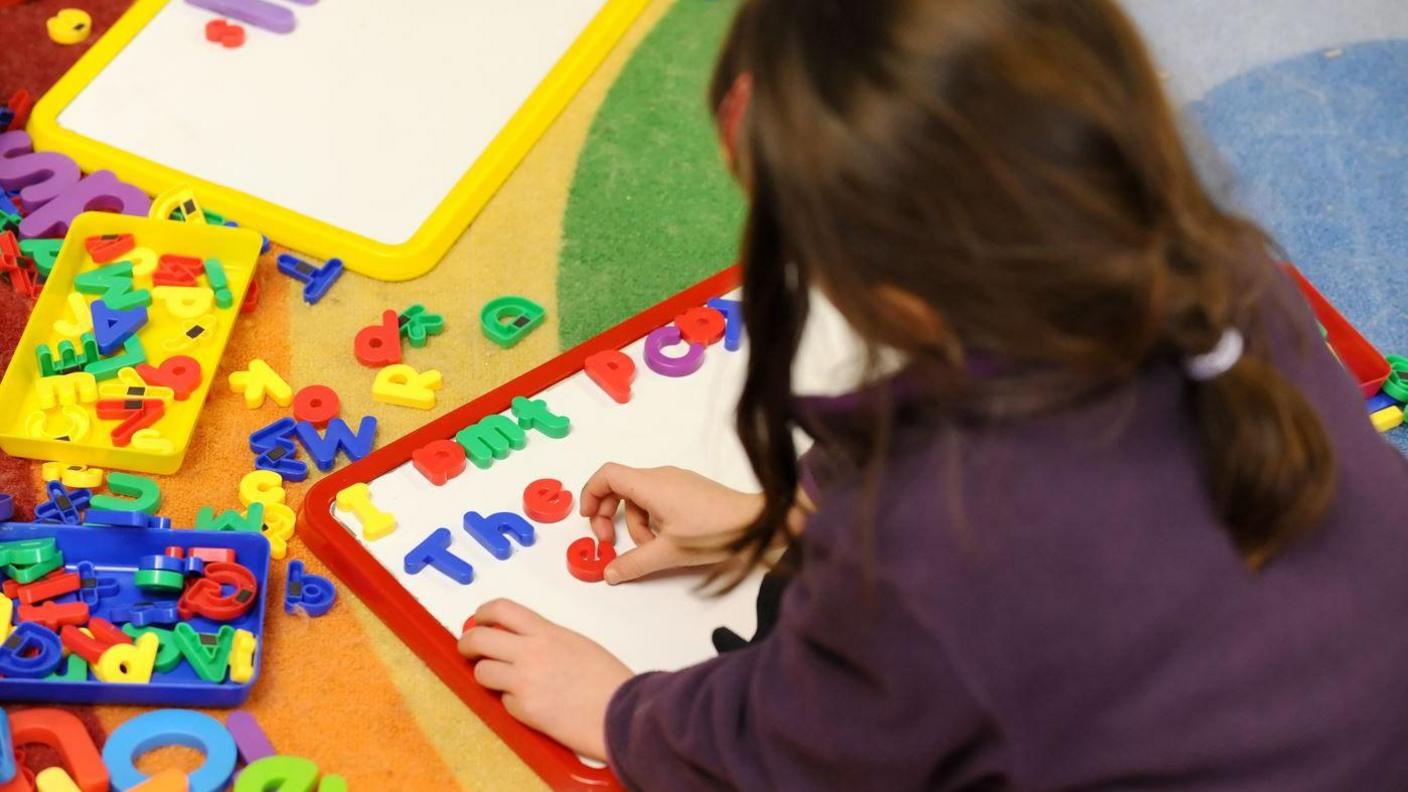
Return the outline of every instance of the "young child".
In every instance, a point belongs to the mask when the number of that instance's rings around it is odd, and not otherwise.
[[[1112,0],[747,0],[732,32],[714,92],[726,149],[751,202],[744,247],[744,311],[752,345],[737,425],[763,493],[738,493],[685,471],[604,467],[580,498],[598,536],[610,540],[618,505],[638,546],[608,569],[609,582],[730,557],[724,579],[790,545],[802,556],[770,635],[685,671],[635,676],[596,644],[506,600],[485,604],[460,647],[514,715],[586,755],[607,759],[629,789],[1408,790],[1408,464],[1371,429],[1361,397],[1321,342],[1309,312],[1269,256],[1262,232],[1216,205],[1194,175],[1144,45]],[[789,374],[811,287],[821,289],[874,351],[905,363],[840,399],[794,399]],[[792,429],[803,427],[819,444],[799,466]]]

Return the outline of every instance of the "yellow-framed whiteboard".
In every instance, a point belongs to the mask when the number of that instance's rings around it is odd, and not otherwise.
[[[338,257],[352,270],[384,280],[407,280],[429,271],[480,211],[651,0],[334,0],[294,6],[298,26],[289,34],[273,34],[248,25],[245,45],[231,50],[205,40],[205,24],[216,16],[179,0],[139,0],[35,106],[28,127],[37,148],[63,151],[87,170],[105,168],[154,195],[176,185],[192,185],[204,205],[293,249],[319,258]]]

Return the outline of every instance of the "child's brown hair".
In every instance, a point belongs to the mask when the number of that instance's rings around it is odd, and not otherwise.
[[[798,485],[790,370],[807,312],[807,287],[819,286],[870,344],[898,349],[932,382],[934,411],[957,419],[996,420],[1060,408],[1120,385],[1151,364],[1207,354],[1231,327],[1248,335],[1248,352],[1222,376],[1187,383],[1187,403],[1200,429],[1209,491],[1237,549],[1252,569],[1319,520],[1334,495],[1335,468],[1325,428],[1301,394],[1262,355],[1257,307],[1272,269],[1261,230],[1217,206],[1195,175],[1148,54],[1133,26],[1112,0],[747,0],[730,35],[711,93],[726,141],[751,198],[744,244],[744,315],[752,337],[747,380],[739,405],[738,430],[766,495],[765,513],[733,547],[755,563],[780,537]],[[933,313],[938,332],[922,333],[882,293],[909,295]],[[967,365],[976,355],[1003,363],[997,375],[972,376]],[[740,122],[735,119],[740,88],[751,95]],[[858,450],[874,459],[879,445]],[[883,421],[870,438],[888,434]]]

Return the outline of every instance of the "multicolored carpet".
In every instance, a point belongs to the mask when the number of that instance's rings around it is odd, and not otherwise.
[[[732,262],[742,213],[741,200],[721,168],[703,96],[710,63],[738,0],[656,0],[440,265],[421,280],[391,285],[348,274],[319,305],[307,306],[267,256],[261,266],[262,305],[236,329],[219,380],[260,356],[296,386],[325,383],[342,395],[344,416],[378,415],[380,445]],[[260,683],[248,706],[281,752],[303,756],[346,778],[352,789],[535,789],[543,786],[363,605],[345,591],[336,609],[317,621],[271,612]],[[1281,57],[1228,69],[1188,90],[1211,134],[1269,224],[1290,244],[1307,271],[1385,351],[1408,348],[1403,292],[1405,242],[1399,210],[1397,232],[1361,224],[1350,234],[1312,233],[1326,210],[1308,185],[1334,183],[1341,212],[1403,206],[1405,179],[1360,182],[1315,170],[1344,164],[1276,149],[1258,155],[1246,118],[1269,119],[1297,95],[1269,94],[1254,74],[1274,74]],[[250,464],[245,437],[278,414],[273,404],[252,412],[227,390],[214,390],[182,473],[162,480],[169,516],[189,526],[199,506],[236,507],[237,483]],[[351,357],[351,337],[387,308],[402,310],[415,302],[447,317],[448,330],[421,349],[407,349],[408,364],[441,370],[446,381],[433,414],[375,404],[370,399],[371,374]],[[44,34],[43,21],[61,7],[75,4],[90,12],[99,33],[118,16],[128,0],[39,0],[0,10],[0,99],[19,87],[43,91],[82,50],[55,45]],[[1402,120],[1402,88],[1388,85],[1396,54],[1370,48],[1313,66],[1318,91],[1334,91],[1337,64],[1354,67],[1356,103],[1335,108],[1339,120],[1368,106],[1396,107]],[[548,322],[511,351],[495,347],[477,330],[476,309],[493,296],[523,294],[548,308]],[[1135,0],[1134,5],[1178,76],[1218,54],[1184,55],[1194,30],[1173,36],[1160,17],[1162,0]],[[0,491],[17,494],[27,515],[40,484],[36,465],[0,456]],[[24,301],[0,286],[0,364],[9,359],[28,309]],[[200,759],[191,751],[171,749],[147,757],[143,767],[194,766]],[[134,708],[99,707],[84,711],[97,728],[109,729],[136,713]],[[1365,154],[1390,158],[1402,174],[1402,146],[1375,146]],[[318,574],[327,571],[295,541],[292,553]],[[1344,142],[1324,136],[1304,144],[1332,154]],[[1313,103],[1280,129],[1308,129]],[[1279,204],[1254,198],[1289,190],[1300,198]],[[1280,86],[1306,78],[1304,65],[1288,67]],[[1352,41],[1315,39],[1293,55]],[[308,486],[291,487],[294,506]],[[1354,0],[1388,7],[1399,0]]]
[[[333,387],[342,397],[344,416],[377,415],[381,445],[732,262],[742,205],[720,163],[704,98],[710,65],[736,3],[731,0],[659,0],[652,5],[435,271],[412,283],[388,284],[346,274],[319,305],[307,306],[292,282],[275,272],[272,252],[260,263],[261,306],[237,326],[182,472],[162,480],[166,513],[179,525],[190,525],[202,505],[238,507],[237,483],[250,466],[246,436],[280,413],[272,403],[252,412],[218,383],[256,356],[268,362],[295,387],[317,383]],[[248,705],[280,752],[304,756],[347,779],[351,789],[541,789],[538,778],[452,695],[382,623],[344,589],[337,607],[317,620],[270,612],[260,682]],[[406,348],[407,364],[444,372],[438,409],[430,413],[371,402],[371,372],[352,357],[352,336],[388,308],[402,310],[415,302],[447,317],[446,332],[421,349]],[[0,11],[0,41],[25,43],[0,53],[0,100],[18,86],[42,91],[80,52],[48,41],[42,22],[61,6],[83,5],[101,32],[127,4],[122,0],[41,0]],[[547,308],[547,322],[510,351],[487,342],[478,328],[477,308],[507,292],[527,296]],[[0,490],[21,495],[26,515],[40,486],[37,467],[24,460],[0,460]],[[28,309],[22,300],[0,286],[0,363],[9,358]],[[194,752],[171,748],[145,759],[145,769],[198,764]],[[124,707],[95,707],[96,723],[109,730],[139,711]],[[312,573],[327,572],[296,540],[290,557],[304,559]],[[307,491],[307,484],[290,488],[291,502]]]

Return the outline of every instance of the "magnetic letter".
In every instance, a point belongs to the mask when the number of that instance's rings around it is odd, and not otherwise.
[[[506,560],[512,555],[512,548],[508,537],[513,537],[521,546],[528,547],[535,543],[535,533],[532,525],[519,515],[509,512],[502,512],[483,517],[476,512],[471,511],[464,514],[464,529],[484,547],[491,555],[500,560]]]
[[[673,326],[665,326],[650,333],[646,338],[644,355],[647,366],[657,373],[671,377],[683,377],[694,373],[703,365],[705,348],[702,344],[691,343],[687,344],[687,351],[679,357],[672,357],[665,354],[663,349],[682,342],[682,336],[679,329]]]
[[[570,433],[571,423],[569,418],[552,413],[544,400],[536,399],[531,400],[521,396],[513,398],[510,409],[517,419],[520,426],[525,429],[536,429],[549,438],[562,439]]]
[[[726,328],[724,340],[724,348],[728,351],[737,351],[740,347],[744,323],[742,315],[742,306],[740,301],[722,298],[716,298],[708,301],[707,305],[723,314],[726,320]]]
[[[630,385],[635,375],[635,364],[627,355],[618,350],[607,350],[590,355],[584,362],[584,373],[615,401],[621,404],[629,403],[631,396]]]
[[[454,440],[463,446],[470,460],[478,467],[485,470],[492,465],[494,459],[505,459],[511,450],[520,450],[526,446],[526,434],[515,422],[501,415],[489,415],[457,433]]]
[[[433,441],[413,452],[412,457],[413,466],[429,481],[436,486],[441,486],[459,475],[465,470],[467,463],[466,451],[463,446],[451,440],[442,439]]]
[[[442,527],[431,533],[406,555],[404,559],[405,572],[412,575],[419,574],[429,565],[462,585],[467,585],[473,581],[473,566],[456,556],[449,550],[452,540],[450,529]]]

